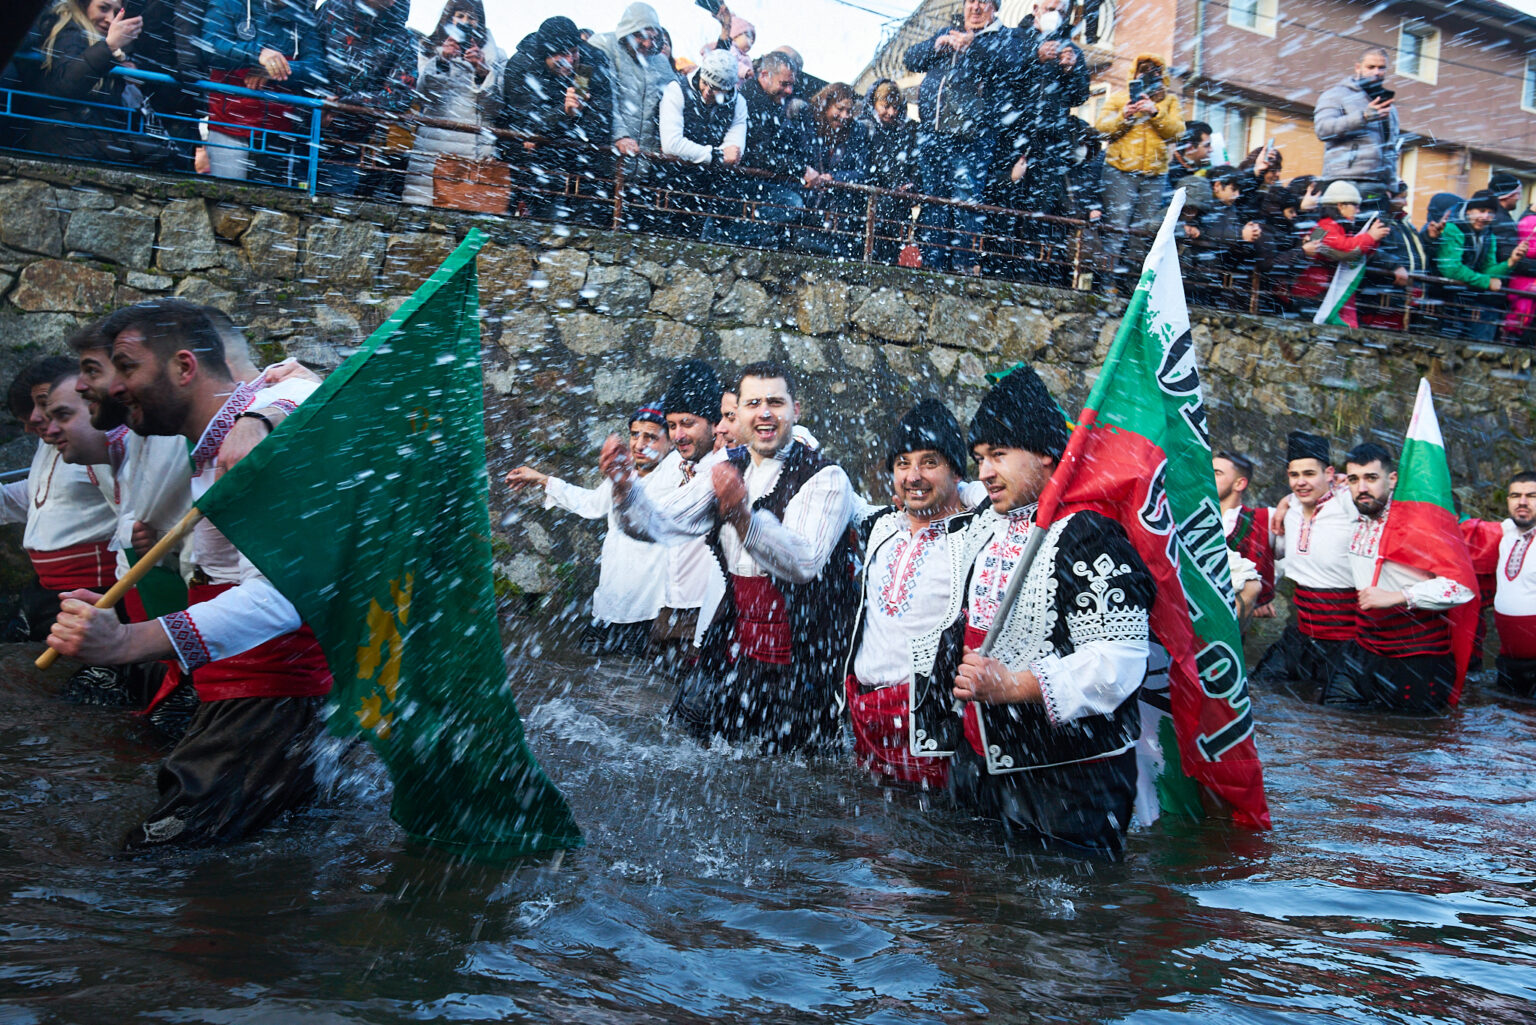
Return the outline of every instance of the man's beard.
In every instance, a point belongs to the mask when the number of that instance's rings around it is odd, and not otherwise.
[[[179,392],[170,380],[168,373],[162,372],[145,394],[137,396],[137,407],[140,418],[140,423],[130,425],[135,433],[148,436],[169,436],[179,434],[185,422],[190,404]]]
[[[90,418],[91,425],[98,430],[111,431],[128,423],[128,412],[126,406],[111,396],[98,399],[88,399],[96,407]]]
[[[1362,496],[1355,500],[1356,510],[1372,519],[1378,519],[1385,508],[1387,503],[1387,499],[1377,499],[1373,496]]]

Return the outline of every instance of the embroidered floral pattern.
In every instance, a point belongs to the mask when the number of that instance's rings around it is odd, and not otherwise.
[[[254,383],[238,383],[233,392],[210,422],[190,455],[198,474],[210,466],[239,415],[250,407],[258,390]]]
[[[880,601],[883,612],[891,618],[901,618],[910,608],[916,580],[924,563],[936,545],[945,535],[945,524],[941,522],[928,525],[916,534],[898,538],[893,545],[892,557],[886,564],[886,577],[880,589]]]
[[[1313,522],[1322,511],[1323,505],[1333,497],[1334,492],[1328,491],[1318,502],[1314,508],[1312,517],[1308,518],[1302,510],[1300,517],[1301,523],[1297,539],[1297,552],[1305,553],[1310,550],[1311,533]]]
[[[207,664],[211,661],[210,653],[202,636],[188,612],[178,611],[161,617],[160,621],[185,667],[190,671]]]
[[[1529,549],[1533,537],[1536,537],[1536,530],[1528,530],[1516,538],[1511,548],[1505,564],[1504,571],[1506,579],[1512,582],[1517,579],[1522,570],[1524,560]]]
[[[1012,573],[1023,553],[1032,524],[1035,505],[1022,510],[1017,510],[1010,514],[1006,530],[988,545],[979,568],[975,574],[970,596],[968,621],[971,626],[984,630],[990,628]]]

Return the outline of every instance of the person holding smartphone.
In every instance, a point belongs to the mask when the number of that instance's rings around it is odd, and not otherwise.
[[[1394,91],[1384,85],[1389,58],[1384,48],[1372,47],[1362,51],[1351,76],[1321,93],[1313,114],[1314,131],[1325,147],[1321,178],[1324,182],[1347,181],[1360,191],[1362,209],[1369,213],[1387,213],[1386,196],[1397,179],[1396,153],[1400,131]]]

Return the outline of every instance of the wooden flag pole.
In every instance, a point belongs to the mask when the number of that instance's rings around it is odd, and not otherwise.
[[[112,608],[190,532],[204,514],[194,506],[188,513],[135,563],[95,604],[95,608],[104,610]],[[48,669],[58,657],[60,652],[49,647],[34,661],[38,669]]]

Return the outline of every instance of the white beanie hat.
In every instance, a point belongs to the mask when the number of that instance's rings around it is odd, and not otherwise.
[[[737,59],[725,50],[717,49],[704,56],[698,72],[700,80],[715,89],[728,93],[734,92],[739,74]]]
[[[1321,204],[1350,204],[1359,205],[1362,200],[1360,192],[1354,185],[1347,181],[1339,180],[1329,184],[1323,193],[1320,200]]]

